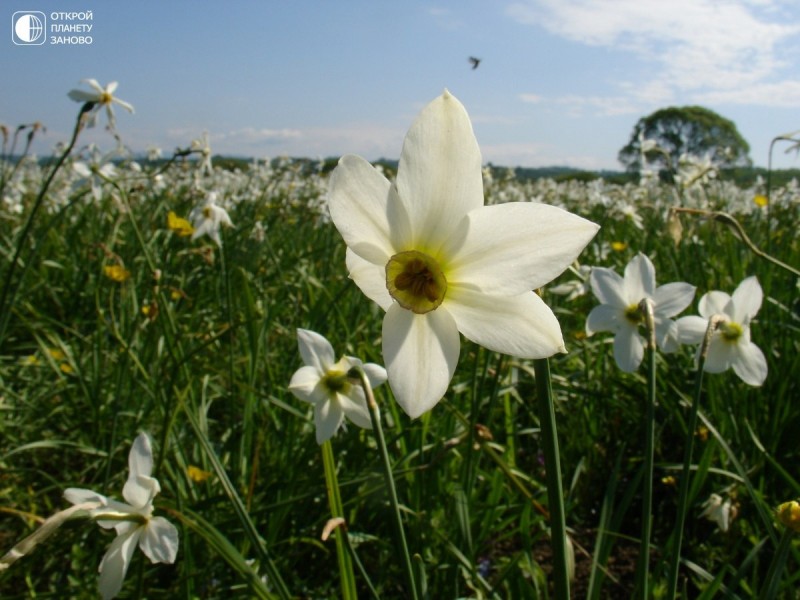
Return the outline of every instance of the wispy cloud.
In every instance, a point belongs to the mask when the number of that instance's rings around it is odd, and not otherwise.
[[[698,102],[708,104],[736,104],[759,105],[769,107],[776,107],[795,108],[800,106],[800,81],[781,81],[783,82],[763,84],[742,89],[711,91],[699,94],[697,98]]]
[[[550,144],[538,143],[489,143],[480,145],[484,162],[490,162],[496,165],[539,167],[559,165],[568,165],[589,170],[603,169],[607,166],[595,157],[590,156],[569,154]]]
[[[729,103],[774,105],[776,100],[752,88],[761,87],[791,93],[800,82],[786,76],[784,70],[796,57],[800,19],[795,0],[528,0],[510,4],[506,13],[521,23],[541,27],[553,34],[581,44],[614,48],[629,53],[641,62],[641,70],[650,73],[640,81],[617,81],[619,88],[630,101],[650,105],[668,100],[676,95],[691,99],[713,98]],[[599,103],[599,108],[615,102],[613,98]]]
[[[278,143],[288,140],[302,138],[303,134],[300,130],[294,129],[278,129],[278,130],[262,128],[247,127],[241,129],[235,130],[221,136],[220,139],[229,140],[248,145],[266,143]]]
[[[630,114],[636,113],[638,109],[635,104],[630,99],[623,96],[610,97],[598,96],[588,96],[569,95],[556,98],[556,103],[565,107],[571,112],[576,115],[580,115],[590,109],[594,114],[599,114],[605,116],[612,116]]]
[[[450,9],[432,6],[425,9],[425,11],[429,16],[433,18],[437,25],[447,30],[455,30],[461,28],[464,24],[462,20],[454,15]]]
[[[531,103],[536,104],[540,103],[545,99],[541,95],[532,93],[523,93],[518,96],[521,101],[527,103]]]

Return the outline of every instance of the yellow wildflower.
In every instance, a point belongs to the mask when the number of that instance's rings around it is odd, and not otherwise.
[[[611,247],[614,251],[621,252],[627,249],[628,244],[625,242],[619,241],[615,241],[611,243]]]
[[[127,269],[120,265],[105,265],[103,268],[105,276],[112,280],[116,282],[121,283],[125,281],[130,278],[131,274]]]
[[[23,366],[37,366],[41,364],[39,358],[35,354],[31,354],[22,358],[20,361]]]
[[[796,532],[800,533],[800,504],[796,501],[791,501],[780,504],[776,510],[777,519],[785,526]]]
[[[167,223],[168,229],[182,237],[191,236],[195,230],[188,220],[177,216],[177,214],[173,211],[169,211]]]
[[[141,309],[142,314],[151,321],[155,320],[157,316],[159,311],[158,304],[154,301],[149,303],[142,306]]]
[[[207,471],[205,471],[193,465],[189,465],[186,469],[187,476],[193,481],[197,483],[201,483],[207,480],[214,473]]]
[[[58,366],[62,372],[66,374],[70,374],[73,373],[74,369],[67,363],[62,363]]]
[[[770,200],[764,195],[760,194],[756,194],[753,199],[754,204],[759,207],[763,208],[768,206]]]
[[[52,359],[56,361],[62,360],[66,357],[65,356],[64,352],[57,348],[52,348],[47,350]]]

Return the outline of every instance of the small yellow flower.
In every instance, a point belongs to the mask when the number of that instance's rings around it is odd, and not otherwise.
[[[619,252],[621,252],[627,249],[628,245],[626,242],[619,241],[615,241],[611,243],[611,247],[614,251]]]
[[[672,487],[676,487],[677,481],[675,477],[671,475],[667,476],[663,476],[661,480],[664,485]]]
[[[52,359],[56,361],[62,360],[66,357],[65,356],[64,352],[57,348],[52,348],[47,350]]]
[[[695,432],[696,437],[703,442],[705,442],[708,440],[709,432],[708,428],[702,425],[697,428]]]
[[[195,231],[189,221],[183,218],[177,216],[177,214],[173,211],[169,211],[167,223],[168,229],[180,236],[183,237],[191,236]]]
[[[41,364],[40,359],[34,354],[21,358],[20,363],[24,366],[37,366]]]
[[[62,372],[66,374],[70,374],[73,373],[74,369],[67,363],[62,363],[58,366]]]
[[[116,282],[121,283],[125,281],[130,278],[131,274],[129,271],[120,265],[105,265],[103,268],[105,276],[112,280]]]
[[[142,314],[151,321],[155,320],[157,316],[159,311],[157,303],[154,301],[149,303],[142,306],[141,309]]]
[[[205,471],[193,465],[189,465],[186,469],[187,475],[191,480],[197,483],[201,483],[207,480],[214,473],[207,471]]]
[[[769,203],[769,199],[764,195],[760,194],[756,194],[753,199],[755,205],[762,208],[767,207]]]
[[[796,501],[792,501],[780,504],[776,510],[777,518],[782,524],[795,532],[800,533],[800,504]]]

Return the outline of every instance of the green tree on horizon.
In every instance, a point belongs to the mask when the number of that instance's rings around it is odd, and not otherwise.
[[[734,122],[702,106],[664,107],[639,120],[634,127],[628,144],[619,151],[618,158],[628,172],[635,172],[641,169],[643,156],[641,144],[645,140],[654,140],[662,151],[649,149],[644,154],[648,164],[653,165],[662,170],[670,170],[675,168],[681,155],[687,154],[699,157],[709,156],[713,162],[722,168],[751,166],[752,162],[749,156],[750,146],[738,131]]]

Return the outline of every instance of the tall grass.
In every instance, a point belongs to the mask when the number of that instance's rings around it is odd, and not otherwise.
[[[17,184],[19,212],[7,201],[0,209],[0,250],[4,277],[19,247],[19,265],[10,284],[18,286],[0,351],[0,548],[3,552],[34,529],[38,520],[64,508],[63,489],[83,486],[117,498],[127,475],[127,450],[139,430],[152,434],[162,491],[155,506],[181,529],[181,546],[175,566],[152,565],[138,552],[123,590],[125,597],[208,598],[257,596],[335,597],[341,592],[335,543],[319,539],[329,513],[323,455],[315,442],[311,409],[286,391],[298,365],[295,328],[313,329],[329,339],[337,352],[380,363],[380,313],[347,278],[343,242],[325,216],[325,176],[300,162],[283,161],[199,176],[191,162],[134,169],[126,159],[96,201],[71,169],[70,159],[58,172],[27,237],[22,234],[45,173],[28,159],[5,184],[5,199]],[[704,377],[698,432],[685,430],[694,391],[693,350],[657,357],[650,590],[664,592],[668,574],[666,548],[676,520],[677,488],[686,436],[696,436],[678,589],[688,597],[718,593],[747,598],[770,585],[787,598],[797,586],[797,568],[787,567],[774,583],[766,579],[781,536],[771,517],[775,505],[799,496],[798,457],[800,342],[797,278],[756,256],[719,223],[684,214],[681,241],[668,236],[665,215],[676,198],[671,187],[586,183],[522,182],[497,173],[486,185],[488,202],[522,199],[559,204],[602,225],[601,232],[580,259],[583,264],[621,269],[640,250],[655,262],[659,282],[687,281],[702,293],[714,289],[731,292],[745,276],[757,275],[767,297],[752,331],[771,371],[763,388],[748,387],[731,372]],[[387,387],[381,388],[385,438],[410,551],[417,558],[418,586],[430,598],[546,597],[552,580],[548,501],[532,363],[503,357],[463,340],[461,362],[443,404],[413,422],[398,410]],[[567,523],[576,563],[575,595],[600,598],[630,595],[637,558],[645,434],[644,371],[625,375],[615,367],[607,336],[584,337],[584,320],[595,302],[590,293],[570,301],[543,290],[560,321],[570,353],[551,358],[552,392],[559,435]],[[407,598],[407,568],[399,558],[378,449],[370,432],[350,426],[331,443],[349,544],[374,589],[356,569],[356,588],[363,597]],[[3,598],[95,597],[98,562],[112,538],[79,519],[0,575]],[[800,194],[795,186],[773,191],[769,215],[749,202],[753,192],[714,181],[691,191],[682,203],[733,212],[755,243],[790,265],[800,265]],[[185,216],[212,189],[220,194],[234,224],[218,247],[206,237],[192,242],[166,228],[168,211]],[[712,491],[732,497],[738,513],[727,533],[697,515]],[[119,283],[103,273],[106,265],[123,265],[131,277]],[[641,230],[620,208],[633,207],[644,222]],[[798,546],[793,542],[787,564],[797,567]]]

